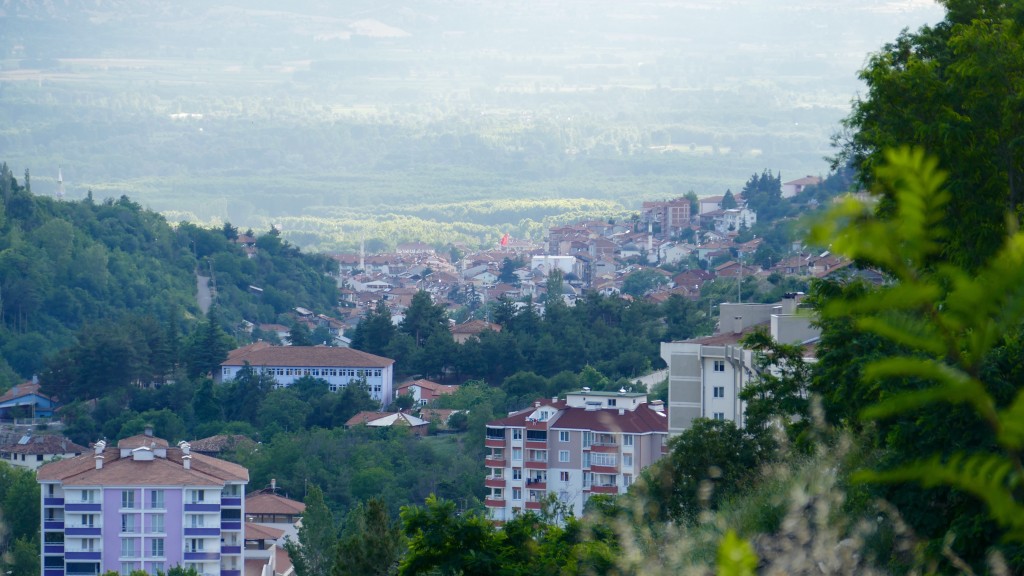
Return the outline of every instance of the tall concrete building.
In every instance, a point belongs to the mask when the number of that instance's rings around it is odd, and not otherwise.
[[[245,558],[243,530],[245,490],[249,478],[248,471],[242,466],[191,451],[187,442],[174,447],[148,432],[121,440],[114,449],[101,440],[87,454],[46,464],[37,471],[37,479],[41,486],[42,576],[95,576],[111,570],[125,576],[135,569],[154,574],[178,565],[195,569],[202,575],[242,576]]]
[[[485,502],[489,517],[496,521],[504,521],[525,510],[540,510],[549,493],[580,515],[591,494],[623,494],[642,470],[662,457],[667,436],[667,417],[660,401],[649,403],[646,394],[629,392],[598,392],[585,390],[567,394],[563,401],[557,398],[536,400],[531,407],[487,424],[485,443],[489,453],[484,459],[488,472],[485,482],[488,492]]]

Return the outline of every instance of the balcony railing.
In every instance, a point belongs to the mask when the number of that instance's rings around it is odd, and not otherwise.
[[[44,500],[44,506],[64,506],[64,499],[56,497],[45,497]]]
[[[65,512],[100,512],[102,508],[100,503],[65,503]]]

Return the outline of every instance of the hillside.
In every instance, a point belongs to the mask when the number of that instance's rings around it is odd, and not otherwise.
[[[227,237],[238,232],[231,229],[206,229],[187,224],[173,227],[160,215],[145,209],[123,195],[120,199],[61,201],[32,194],[30,177],[19,183],[5,163],[0,172],[0,389],[40,373],[57,352],[83,343],[82,333],[143,334],[134,343],[147,349],[138,352],[147,357],[157,344],[150,339],[169,332],[182,338],[193,330],[201,316],[196,299],[196,270],[215,278],[217,316],[229,332],[243,318],[256,322],[274,322],[297,305],[328,313],[337,302],[335,282],[323,274],[332,270],[330,259],[303,254],[273,234],[259,236],[256,256],[249,259],[240,246]],[[261,298],[247,292],[251,284],[265,289]]]

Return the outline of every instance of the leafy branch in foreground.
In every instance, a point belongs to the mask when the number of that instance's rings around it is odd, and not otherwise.
[[[880,268],[891,277],[892,283],[855,299],[831,303],[821,311],[826,318],[850,318],[860,330],[875,333],[908,352],[869,363],[862,375],[868,383],[892,377],[910,378],[933,383],[921,389],[890,394],[861,412],[864,419],[880,419],[903,415],[937,403],[968,405],[995,433],[997,453],[957,453],[945,459],[938,455],[886,471],[864,471],[856,478],[876,482],[917,482],[927,487],[943,485],[971,493],[988,504],[990,518],[1004,528],[1006,539],[1024,543],[1024,504],[1020,498],[1024,473],[1020,457],[1024,444],[1024,391],[1018,390],[1014,401],[1002,409],[983,377],[983,366],[991,351],[1024,320],[1024,233],[1013,232],[995,256],[970,272],[942,259],[942,248],[949,236],[940,223],[949,195],[943,188],[945,177],[936,162],[919,149],[903,148],[886,152],[886,164],[875,171],[878,190],[895,199],[895,215],[885,219],[875,216],[867,203],[850,198],[832,210],[812,232],[812,239],[865,265]]]

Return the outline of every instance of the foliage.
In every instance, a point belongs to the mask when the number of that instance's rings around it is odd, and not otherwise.
[[[780,425],[792,439],[796,439],[808,427],[810,414],[806,391],[810,382],[811,368],[805,360],[805,351],[801,345],[778,343],[765,329],[758,329],[740,339],[741,346],[753,352],[753,364],[757,375],[740,391],[740,399],[746,403],[745,414],[745,428],[766,440],[771,437],[773,423]]]
[[[990,436],[972,445],[958,445],[929,456],[920,446],[903,455],[893,468],[862,473],[861,478],[876,482],[916,481],[926,487],[941,486],[972,494],[988,505],[988,518],[997,524],[1007,541],[1024,543],[1024,504],[1018,499],[1024,474],[1020,454],[1024,446],[1024,394],[1016,382],[1008,390],[988,365],[1008,334],[1016,332],[1024,317],[1024,234],[1013,233],[992,257],[965,269],[942,255],[950,232],[944,212],[952,196],[944,186],[947,175],[938,169],[936,160],[919,151],[905,148],[885,153],[887,163],[876,167],[875,181],[894,202],[890,216],[872,217],[863,203],[851,199],[836,207],[815,230],[817,240],[830,239],[834,251],[889,272],[894,282],[863,295],[829,302],[822,311],[826,318],[848,319],[857,329],[874,334],[895,345],[898,351],[873,360],[862,368],[862,386],[884,388],[861,414],[865,419],[886,420],[910,418],[946,404],[966,410],[964,421],[943,421],[943,427],[987,426]],[[978,560],[970,546],[986,543],[972,540],[987,537],[980,531],[959,536],[970,560]],[[952,434],[970,432],[965,428]]]
[[[401,553],[404,548],[400,523],[392,519],[385,503],[378,498],[372,498],[364,504],[358,505],[347,514],[342,534],[337,545],[331,576],[384,576],[395,573]]]
[[[723,576],[753,576],[756,572],[758,561],[756,554],[751,547],[750,543],[739,538],[734,531],[729,530],[723,538],[719,546],[717,563],[718,573]]]
[[[287,538],[284,546],[293,564],[297,576],[331,576],[333,561],[332,553],[337,542],[337,530],[332,513],[325,503],[323,493],[317,485],[313,484],[305,498],[306,508],[302,515],[302,523],[298,531],[298,543]]]

